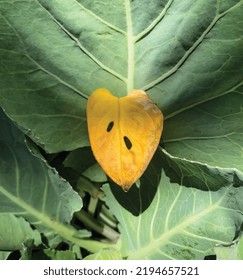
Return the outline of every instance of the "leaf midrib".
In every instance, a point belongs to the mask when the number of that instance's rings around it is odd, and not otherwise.
[[[125,3],[126,18],[127,26],[127,57],[128,61],[127,66],[127,93],[134,89],[134,56],[135,40],[133,34],[132,21],[131,8],[130,4],[130,0],[126,0]]]

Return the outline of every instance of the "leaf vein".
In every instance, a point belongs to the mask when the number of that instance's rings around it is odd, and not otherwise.
[[[169,0],[165,6],[162,10],[160,14],[154,19],[150,25],[137,35],[134,38],[135,42],[139,42],[138,41],[149,33],[150,33],[152,29],[153,31],[153,29],[163,18],[170,7],[174,1],[175,0]]]
[[[80,50],[84,53],[90,58],[100,67],[107,72],[111,74],[124,82],[126,82],[126,79],[120,74],[110,68],[103,63],[97,58],[81,44],[80,40],[67,29],[61,22],[57,19],[42,5],[41,5],[47,12],[56,24],[76,43]]]
[[[157,213],[159,213],[160,195],[161,197],[160,190],[160,189],[157,190],[157,194],[156,196],[157,202],[156,204],[154,213],[151,221],[150,232],[150,238],[152,241],[155,240],[154,233],[154,228],[155,228],[154,226],[156,218]]]
[[[74,0],[81,8],[82,9],[91,15],[104,24],[108,27],[122,34],[126,34],[124,30],[121,29],[116,26],[105,20],[99,16],[97,15],[89,9],[85,8],[81,3],[76,0]]]
[[[227,90],[220,93],[216,96],[210,96],[205,99],[194,103],[184,107],[183,108],[176,111],[166,116],[165,115],[165,120],[169,119],[183,112],[191,109],[197,106],[221,97],[225,95],[233,92],[234,91],[238,92],[240,94],[243,94],[242,92],[239,92],[236,90],[243,85],[243,81],[240,81],[240,82],[233,86]]]
[[[224,241],[219,239],[211,238],[204,236],[199,235],[186,231],[188,230],[183,230],[182,232],[183,234],[197,239],[210,241],[215,243],[222,244],[228,244],[228,242],[224,242]]]

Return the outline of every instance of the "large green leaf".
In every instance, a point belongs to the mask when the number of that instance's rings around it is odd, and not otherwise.
[[[239,230],[243,220],[242,211],[243,207],[242,202],[243,197],[242,192],[242,187],[236,188],[231,184],[226,182],[216,191],[203,191],[198,189],[181,186],[170,182],[163,172],[157,188],[157,193],[153,199],[147,195],[146,190],[143,185],[137,190],[140,199],[137,208],[138,215],[135,216],[129,208],[131,203],[134,199],[129,192],[124,195],[123,206],[115,199],[112,193],[107,186],[103,188],[107,196],[105,200],[120,223],[120,227],[122,247],[122,256],[131,259],[202,259],[207,255],[214,254],[214,245],[231,243],[235,235]],[[147,198],[150,204],[149,207],[144,210],[143,200]]]
[[[0,125],[1,129],[0,140],[0,213],[6,213],[19,216],[24,218],[41,232],[44,232],[48,237],[57,235],[64,239],[94,252],[98,251],[103,248],[107,247],[108,245],[86,239],[87,234],[84,235],[70,226],[70,222],[74,212],[79,210],[82,206],[82,201],[76,192],[74,192],[69,183],[59,176],[56,170],[47,165],[47,163],[31,154],[27,148],[24,141],[24,135],[0,112]],[[20,220],[19,227],[17,244],[27,236],[31,237],[30,230],[26,230],[27,225]],[[6,233],[16,227],[17,220],[12,218],[13,226],[6,224],[1,226],[1,231]],[[9,235],[3,237],[2,240],[6,240]]]
[[[206,1],[156,0],[149,3],[145,0],[94,1],[80,0],[75,1],[63,0],[40,0],[6,1],[0,0],[0,56],[2,64],[0,72],[0,103],[11,117],[34,139],[50,152],[77,148],[88,144],[85,113],[86,99],[95,88],[105,87],[118,96],[126,95],[128,91],[134,88],[147,90],[151,96],[165,114],[171,117],[186,109],[191,110],[195,105],[223,95],[228,95],[241,83],[243,72],[241,63],[242,57],[242,0],[212,0]],[[185,132],[186,137],[191,136],[191,129]]]

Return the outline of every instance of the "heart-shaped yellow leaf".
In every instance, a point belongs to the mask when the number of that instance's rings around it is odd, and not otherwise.
[[[114,96],[107,90],[102,88],[93,92],[88,100],[87,107],[87,119],[89,136],[92,150],[96,159],[106,173],[113,181],[119,185],[126,191],[139,179],[147,167],[159,143],[163,127],[163,115],[157,106],[152,102],[144,91],[140,90],[133,90],[127,96],[120,98]]]

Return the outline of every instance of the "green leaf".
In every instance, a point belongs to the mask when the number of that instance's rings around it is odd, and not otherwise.
[[[82,203],[80,198],[76,192],[74,192],[68,182],[61,178],[58,174],[56,170],[47,165],[47,163],[31,154],[25,144],[23,135],[0,111],[0,125],[2,133],[0,135],[0,198],[1,202],[0,209],[0,213],[7,213],[20,216],[24,218],[41,232],[44,232],[48,237],[57,235],[61,236],[64,240],[72,242],[93,252],[109,246],[92,240],[81,239],[79,232],[70,226],[70,222],[74,212],[80,210]],[[74,237],[76,233],[78,237]],[[9,238],[8,234],[5,238]]]
[[[103,170],[101,169],[100,164],[99,166],[97,162],[96,164],[95,164],[88,168],[86,169],[88,170],[84,171],[83,175],[91,180],[95,182],[102,182],[107,181],[107,177]]]
[[[3,251],[3,250],[8,251],[12,251],[21,249],[26,241],[30,239],[34,240],[35,245],[39,245],[41,243],[41,239],[40,235],[38,231],[31,228],[29,223],[25,221],[22,217],[18,218],[13,215],[14,214],[10,214],[4,213],[6,214],[0,214],[0,237],[1,235],[0,242],[0,250]]]
[[[0,0],[0,105],[11,119],[28,135],[48,152],[72,151],[82,147],[80,157],[73,151],[65,162],[82,176],[86,175],[89,179],[83,177],[79,180],[80,192],[92,186],[91,195],[97,192],[95,181],[102,182],[104,174],[94,164],[94,159],[83,152],[89,144],[86,123],[86,101],[91,92],[100,87],[105,87],[117,96],[125,96],[132,88],[145,90],[162,111],[165,117],[163,138],[158,153],[140,181],[140,188],[133,186],[127,195],[111,182],[112,193],[104,187],[107,194],[107,202],[120,222],[122,245],[122,256],[132,258],[202,258],[206,255],[214,253],[213,248],[216,243],[231,243],[238,235],[242,223],[243,199],[243,158],[242,151],[243,103],[242,96],[243,0],[237,0],[159,0],[149,1],[111,0],[94,1],[42,0]],[[1,133],[0,163],[5,175],[0,179],[1,189],[0,199],[10,197],[14,203],[5,203],[0,207],[15,214],[23,213],[24,218],[41,230],[57,233],[72,242],[96,252],[108,245],[75,238],[74,231],[66,226],[80,203],[68,184],[44,162],[28,156],[26,148],[11,128],[10,133]],[[52,186],[48,189],[53,197],[52,205],[48,206],[48,218],[43,220],[43,215],[39,216],[43,196],[42,187],[46,182]],[[16,200],[28,198],[28,191],[36,202],[25,200],[31,211],[23,210],[23,202],[16,208]],[[53,225],[54,207],[63,214]],[[18,174],[21,197],[13,189]],[[61,195],[65,188],[70,197],[66,199]],[[25,181],[32,185],[31,190],[26,186]],[[32,212],[33,205],[39,211]],[[0,129],[8,131],[4,125]]]
[[[242,201],[242,187],[234,188],[232,184],[223,185],[216,191],[204,191],[193,188],[189,188],[170,182],[163,172],[158,170],[157,177],[162,177],[157,186],[157,191],[155,197],[148,196],[147,190],[142,180],[140,188],[137,188],[137,195],[140,199],[137,208],[137,214],[130,210],[131,201],[135,201],[135,197],[129,192],[124,195],[122,207],[113,195],[114,189],[104,188],[106,195],[106,202],[118,220],[120,224],[122,256],[131,259],[202,259],[207,255],[214,254],[214,246],[217,244],[227,244],[231,242],[239,229],[243,219],[241,212],[243,208]],[[143,201],[149,200],[150,206],[144,209]],[[134,188],[135,193],[135,185],[131,190]]]

